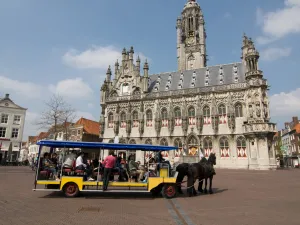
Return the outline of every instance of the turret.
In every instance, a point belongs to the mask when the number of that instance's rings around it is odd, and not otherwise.
[[[124,48],[122,52],[122,61],[125,61],[126,59],[126,48]]]
[[[136,66],[139,73],[140,73],[140,61],[141,63],[140,58],[138,55],[136,62]]]
[[[132,45],[129,52],[129,59],[132,60],[133,60],[134,50]]]
[[[148,77],[149,66],[147,60],[147,58],[144,64],[143,71],[144,69],[144,77]]]
[[[111,82],[111,76],[112,74],[110,64],[109,66],[106,73],[106,82]]]
[[[118,58],[115,64],[115,75],[117,75],[119,68]]]
[[[248,71],[256,71],[258,70],[258,66],[259,52],[257,51],[256,50],[253,42],[250,37],[250,39],[248,41],[248,45],[247,54],[246,52],[245,57],[247,68]]]

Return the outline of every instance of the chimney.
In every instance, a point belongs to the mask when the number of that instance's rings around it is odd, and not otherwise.
[[[8,99],[9,98],[9,94],[5,94],[5,98]]]
[[[294,117],[292,117],[293,124],[294,126],[299,123],[298,117],[296,116]]]

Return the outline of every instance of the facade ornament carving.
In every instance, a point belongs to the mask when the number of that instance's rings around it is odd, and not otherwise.
[[[145,103],[141,102],[140,109],[139,124],[139,133],[141,137],[142,137],[142,136],[144,132],[144,122],[145,124],[144,119],[145,121],[144,116],[144,104]]]
[[[202,102],[201,100],[203,99],[199,99],[197,103],[196,114],[196,126],[198,130],[198,131],[201,135],[203,130],[204,119],[202,113],[201,102]]]
[[[168,127],[170,134],[172,134],[174,130],[175,122],[174,113],[174,109],[172,101],[170,101],[169,106],[168,121]]]
[[[253,118],[253,108],[252,104],[250,104],[248,105],[249,117],[252,118]]]
[[[212,124],[212,128],[215,134],[219,133],[218,132],[219,122],[219,117],[217,109],[216,101],[214,97],[213,98],[211,108],[211,116]]]
[[[188,126],[188,121],[187,110],[187,106],[186,101],[183,101],[182,108],[182,128],[184,136],[187,136]]]
[[[256,104],[256,108],[255,106],[256,111],[256,115],[259,119],[261,116],[261,107],[260,102],[257,101]]]
[[[232,100],[231,94],[229,94],[228,97],[228,105],[227,103],[228,109],[227,117],[228,119],[228,126],[232,134],[234,132],[236,125],[235,114],[234,110],[234,106]]]
[[[157,137],[161,136],[160,135],[161,128],[162,124],[161,125],[162,121],[161,123],[160,109],[159,108],[156,112],[155,121],[155,128]]]

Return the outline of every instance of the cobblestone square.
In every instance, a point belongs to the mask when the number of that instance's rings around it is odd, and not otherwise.
[[[162,198],[154,198],[150,195],[140,194],[123,194],[103,193],[87,194],[79,198],[67,199],[58,193],[38,192],[32,192],[34,173],[27,167],[0,167],[0,225],[40,225],[95,224],[109,224],[148,225],[186,224],[209,225],[218,224],[222,225],[271,224],[299,224],[298,212],[299,210],[300,170],[260,171],[234,170],[218,170],[213,182],[214,195],[201,195],[191,198],[183,196],[170,200],[166,200]]]

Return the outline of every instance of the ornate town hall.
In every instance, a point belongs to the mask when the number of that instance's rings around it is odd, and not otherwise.
[[[165,153],[165,157],[175,161],[184,158],[194,158],[198,161],[198,155],[200,150],[206,158],[211,152],[215,152],[217,156],[217,167],[231,168],[269,169],[275,167],[275,156],[272,144],[272,138],[276,130],[275,124],[269,122],[270,118],[268,97],[267,93],[268,87],[267,82],[258,66],[259,53],[255,48],[253,41],[245,35],[243,37],[241,62],[214,66],[207,66],[206,51],[206,35],[204,17],[200,7],[196,0],[188,0],[176,24],[177,34],[177,47],[178,71],[150,75],[147,61],[143,62],[141,75],[141,63],[139,57],[134,63],[134,50],[132,46],[128,52],[124,47],[122,54],[122,62],[115,62],[113,78],[110,66],[107,71],[106,78],[101,88],[101,103],[102,111],[100,121],[100,134],[105,142],[112,142],[117,135],[121,143],[130,143],[168,145],[178,146],[180,150],[173,153]],[[136,152],[136,159],[143,162],[145,155],[141,152]]]

